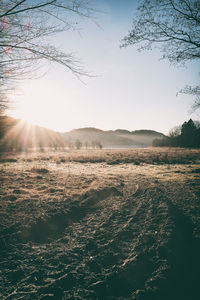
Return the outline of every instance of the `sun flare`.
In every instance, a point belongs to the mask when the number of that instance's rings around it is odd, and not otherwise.
[[[8,124],[9,128],[6,132],[5,136],[1,139],[0,148],[2,149],[6,149],[9,151],[25,152],[31,149],[32,150],[42,149],[46,147],[51,148],[62,147],[66,145],[59,133],[50,130],[39,126],[33,125],[21,120],[18,120],[7,117],[5,117],[4,124]]]

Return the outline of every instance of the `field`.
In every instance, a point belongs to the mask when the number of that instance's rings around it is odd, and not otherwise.
[[[148,148],[146,149],[118,150],[76,150],[57,152],[10,154],[0,159],[0,299],[103,299],[174,300],[196,300],[200,298],[200,150],[164,148]]]

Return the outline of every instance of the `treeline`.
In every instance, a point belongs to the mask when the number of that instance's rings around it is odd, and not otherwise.
[[[6,116],[0,116],[0,154],[7,152],[25,152],[35,150],[42,152],[46,150],[51,150],[55,151],[58,150],[62,150],[66,148],[75,149],[79,149],[83,148],[87,149],[89,148],[98,149],[102,149],[102,145],[99,141],[95,140],[89,143],[88,141],[82,142],[78,139],[74,141],[66,141],[62,134],[49,129],[34,125],[30,125],[23,121]]]
[[[79,149],[83,148],[87,149],[91,148],[96,149],[102,149],[103,147],[103,145],[98,141],[92,141],[91,143],[87,141],[83,142],[82,142],[78,139],[77,139],[73,142],[67,142],[67,146],[71,149]]]
[[[184,122],[181,127],[177,127],[173,130],[171,132],[168,136],[162,139],[155,139],[153,142],[153,146],[164,146],[175,147],[196,148],[200,148],[200,127],[199,123],[195,123],[191,118],[188,122]]]
[[[67,146],[67,145],[60,133],[38,126],[32,126],[27,123],[10,117],[4,116],[0,116],[0,153],[7,152],[23,152],[28,151],[32,149],[36,149],[43,152],[45,148],[49,148],[53,150],[57,150],[62,149]]]

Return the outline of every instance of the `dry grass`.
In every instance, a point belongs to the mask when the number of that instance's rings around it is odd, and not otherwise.
[[[0,284],[0,299],[103,299],[178,300],[198,299],[199,286],[198,282],[200,261],[199,257],[200,245],[200,151],[187,149],[147,148],[149,149],[119,150],[91,150],[69,151],[57,153],[31,153],[7,156],[1,161],[0,192],[0,264],[2,280]]]
[[[139,163],[156,164],[181,164],[200,163],[200,150],[198,149],[169,148],[164,147],[160,148],[156,148],[146,148],[128,149],[124,150],[120,149],[106,150],[105,149],[99,150],[68,150],[61,152],[30,152],[26,153],[18,154],[16,159],[16,154],[8,153],[5,158],[0,159],[0,162],[13,162],[17,160],[21,160],[29,162],[34,161],[53,161],[57,163],[73,162],[88,163],[100,163],[104,162],[109,164],[130,163],[141,164]]]

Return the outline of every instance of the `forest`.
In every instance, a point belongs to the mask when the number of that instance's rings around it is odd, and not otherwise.
[[[191,118],[188,122],[184,122],[181,127],[177,127],[174,131],[172,130],[170,135],[162,139],[155,139],[153,142],[153,146],[169,146],[174,147],[195,148],[200,148],[200,127],[198,122],[195,123]]]

